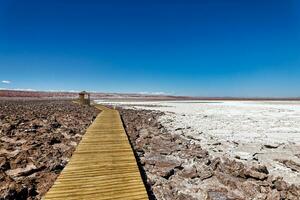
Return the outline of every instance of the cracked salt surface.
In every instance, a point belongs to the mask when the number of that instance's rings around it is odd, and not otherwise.
[[[218,156],[228,156],[243,162],[258,162],[266,165],[271,173],[277,176],[283,176],[286,182],[300,184],[300,172],[288,168],[274,159],[285,159],[292,160],[297,163],[300,163],[300,158],[296,155],[300,154],[300,102],[287,101],[283,102],[243,101],[165,101],[163,102],[115,102],[110,104],[118,105],[122,105],[129,108],[155,110],[163,111],[167,114],[160,118],[161,123],[171,132],[177,132],[195,142],[199,143],[208,150],[211,155]]]

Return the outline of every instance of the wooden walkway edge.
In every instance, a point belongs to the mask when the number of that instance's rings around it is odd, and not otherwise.
[[[87,130],[72,156],[69,162],[51,188],[43,199],[48,200],[77,200],[92,199],[107,200],[116,199],[129,200],[147,200],[148,198],[146,190],[140,174],[134,154],[127,137],[118,111],[98,105],[96,107],[102,111]]]

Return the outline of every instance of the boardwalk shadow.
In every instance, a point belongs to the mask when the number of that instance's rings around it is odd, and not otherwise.
[[[144,184],[147,191],[148,196],[149,200],[157,200],[152,190],[152,188],[150,184],[148,184],[147,180],[147,176],[145,171],[141,163],[141,161],[139,157],[134,149],[133,145],[130,140],[128,135],[126,131],[126,133],[127,137],[132,149],[137,162],[140,173]],[[125,126],[122,116],[121,115],[121,118],[124,128]]]

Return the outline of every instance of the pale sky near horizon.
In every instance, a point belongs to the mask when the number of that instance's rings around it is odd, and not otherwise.
[[[276,97],[300,97],[300,3],[296,0],[213,0],[159,0],[145,1],[131,0],[127,1],[115,0],[47,0],[43,1],[33,0],[0,0],[0,88],[46,90],[84,90],[104,92],[128,92],[202,96]]]

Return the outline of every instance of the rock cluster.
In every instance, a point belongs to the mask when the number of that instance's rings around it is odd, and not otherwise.
[[[36,101],[19,101],[0,101],[0,199],[40,199],[52,185],[62,169],[64,168],[80,140],[86,129],[96,116],[98,112],[95,108],[89,107],[83,107],[68,101],[48,101],[44,100]]]
[[[138,161],[144,175],[144,180],[147,186],[152,199],[165,200],[191,200],[196,199],[219,200],[229,200],[233,199],[242,200],[246,199],[269,200],[286,199],[295,200],[300,199],[300,187],[286,183],[281,177],[275,177],[269,174],[268,170],[265,166],[256,164],[248,165],[233,159],[225,157],[213,157],[194,140],[175,133],[169,133],[157,120],[163,113],[155,111],[126,109],[119,108],[128,136],[136,153]],[[296,167],[286,161],[282,161],[291,166]]]

